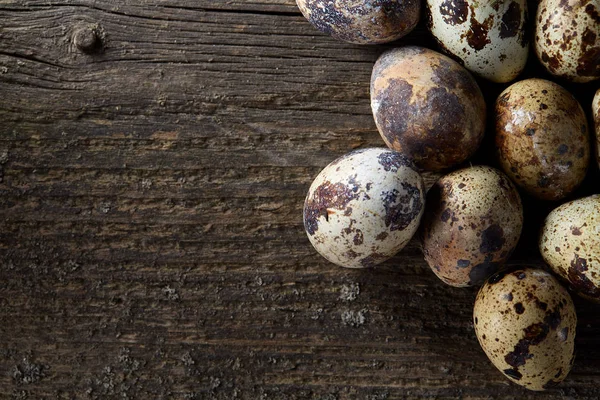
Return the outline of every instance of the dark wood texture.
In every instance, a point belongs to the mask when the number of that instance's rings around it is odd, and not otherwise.
[[[372,270],[346,270],[329,264],[314,252],[303,231],[301,212],[305,192],[316,173],[336,157],[357,147],[383,146],[370,114],[368,87],[372,65],[386,46],[362,47],[339,43],[315,31],[299,14],[293,0],[58,0],[54,1],[0,0],[0,398],[29,399],[390,399],[426,397],[449,398],[599,398],[600,326],[597,307],[579,300],[578,358],[570,377],[558,388],[544,394],[529,393],[505,380],[486,359],[475,338],[470,316],[476,291],[446,287],[429,271],[414,241],[390,262]],[[534,241],[541,218],[552,207],[527,200],[527,228],[512,265],[541,265]],[[576,92],[588,113],[595,84],[567,87]],[[393,46],[408,43],[433,44],[422,27]],[[581,193],[597,192],[598,173],[594,166]],[[490,104],[504,86],[481,83]],[[489,139],[474,161],[491,161]],[[540,66],[532,59],[525,76],[538,75]],[[88,40],[95,31],[98,42]]]

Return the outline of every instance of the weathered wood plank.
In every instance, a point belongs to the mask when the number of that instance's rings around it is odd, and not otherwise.
[[[600,369],[599,330],[595,307],[579,301],[578,362],[567,382],[546,396],[527,393],[505,381],[486,360],[475,339],[470,319],[474,291],[446,288],[431,275],[415,242],[382,267],[371,271],[349,271],[332,266],[317,256],[305,237],[300,216],[305,190],[321,167],[352,148],[383,145],[370,115],[368,85],[372,64],[386,46],[364,47],[338,43],[314,30],[297,12],[293,0],[219,1],[0,1],[0,377],[0,398],[162,398],[391,399],[416,397],[519,398],[599,397],[594,380]],[[71,41],[77,28],[97,25],[105,39],[102,53],[81,54]],[[532,238],[536,229],[533,225],[512,263],[539,264]],[[414,34],[396,44],[432,44],[421,26]],[[586,103],[595,87],[571,88]],[[502,87],[483,84],[489,102]],[[596,170],[582,192],[595,190]],[[543,215],[543,209],[532,214],[532,225]],[[489,159],[489,145],[476,159]],[[539,72],[534,61],[527,74]]]

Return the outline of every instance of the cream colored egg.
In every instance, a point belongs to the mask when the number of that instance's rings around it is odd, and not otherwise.
[[[310,241],[318,252],[328,260],[343,267],[356,268],[373,266],[387,260],[404,247],[416,232],[423,212],[425,191],[422,178],[408,159],[399,153],[383,148],[372,148],[354,151],[339,158],[323,169],[315,179],[310,188],[304,204],[304,226]]]
[[[502,268],[505,261],[509,258],[517,244],[520,236],[523,222],[523,210],[518,192],[507,176],[493,168],[485,166],[475,166],[456,171],[441,178],[428,192],[425,212],[422,225],[422,247],[425,259],[433,271],[443,282],[456,287],[479,286],[488,278]]]
[[[504,0],[488,1],[466,0],[427,0],[428,24],[430,30],[442,48],[462,61],[463,65],[475,74],[495,82],[508,82],[515,79],[524,68],[528,57],[529,39],[526,31],[527,15],[527,0]]]
[[[536,53],[541,62],[551,74],[566,79],[576,82],[588,82],[600,78],[600,0],[540,0],[536,17],[535,48]]]
[[[586,115],[577,100],[565,89],[555,83],[540,79],[527,79],[516,83],[507,88],[497,99],[495,108],[496,124],[496,145],[502,169],[514,182],[535,197],[545,200],[558,200],[565,197],[578,187],[585,177],[590,157],[590,142]]]
[[[570,371],[574,360],[574,344],[577,322],[576,312],[570,295],[550,273],[537,269],[522,269],[505,275],[499,274],[491,278],[480,290],[475,301],[473,317],[476,335],[482,348],[494,366],[512,381],[531,390],[542,391],[564,380]]]
[[[560,276],[570,284],[571,288],[583,297],[600,303],[600,195],[594,195],[566,203],[555,209],[549,214],[545,221],[539,243],[541,254],[548,265]]]

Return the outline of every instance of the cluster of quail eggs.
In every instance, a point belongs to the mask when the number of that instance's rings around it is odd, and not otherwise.
[[[347,268],[372,267],[393,257],[417,234],[425,259],[437,278],[454,287],[481,287],[475,301],[473,322],[477,338],[488,358],[507,378],[531,390],[543,390],[564,380],[573,365],[577,319],[572,299],[563,284],[584,298],[600,303],[600,194],[574,200],[558,206],[546,217],[539,240],[540,251],[548,270],[531,268],[509,269],[505,265],[518,243],[524,222],[520,191],[542,201],[560,202],[572,194],[584,179],[593,153],[600,154],[600,89],[593,99],[592,110],[596,139],[592,144],[585,110],[575,97],[559,84],[543,79],[523,79],[505,88],[493,106],[495,146],[500,170],[484,165],[456,168],[470,159],[482,143],[486,128],[486,101],[473,75],[498,83],[508,83],[518,78],[527,63],[531,36],[536,56],[549,73],[558,79],[585,84],[600,79],[600,0],[540,0],[533,22],[529,22],[527,0],[426,0],[425,13],[428,28],[445,55],[423,47],[407,46],[384,51],[374,66],[370,85],[371,105],[376,126],[387,148],[371,148],[352,151],[323,168],[310,187],[304,206],[304,227],[315,250],[331,262]],[[340,40],[361,44],[379,44],[405,37],[420,22],[421,0],[296,0],[301,12],[316,28]],[[420,174],[426,171],[445,173],[427,192]]]

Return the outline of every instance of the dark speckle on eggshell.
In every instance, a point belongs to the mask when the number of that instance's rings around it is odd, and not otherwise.
[[[471,10],[470,26],[470,30],[466,33],[467,40],[467,44],[475,50],[480,50],[484,48],[487,44],[492,43],[488,37],[489,32],[492,26],[494,17],[492,14],[488,17],[481,23],[475,18],[474,13],[472,6],[470,6]]]
[[[600,24],[600,14],[596,8],[593,3],[591,3],[586,5],[585,11],[592,19],[594,21],[599,24]]]
[[[385,224],[392,231],[399,230],[403,230],[422,212],[423,206],[421,199],[422,192],[417,187],[403,182],[402,186],[405,194],[401,195],[397,190],[388,191],[383,193],[383,204],[386,210],[385,219]]]
[[[327,208],[344,209],[351,200],[355,199],[359,196],[346,185],[342,183],[337,183],[325,182],[316,189],[313,196],[306,201],[304,211],[304,222],[307,232],[312,236],[318,229],[319,217],[327,215]]]
[[[507,10],[502,17],[502,23],[500,27],[500,37],[502,38],[515,37],[519,32],[519,28],[521,24],[521,9],[520,5],[516,1],[512,1],[509,6]]]
[[[505,362],[515,368],[525,365],[528,359],[533,358],[533,354],[530,353],[530,346],[540,344],[547,336],[550,329],[548,325],[544,323],[536,323],[524,328],[525,337],[518,342],[515,346],[514,349],[505,356]]]
[[[405,155],[395,152],[387,152],[379,155],[378,158],[380,164],[381,164],[385,171],[390,171],[395,172],[401,167],[405,167],[414,168],[413,164]]]
[[[450,25],[458,25],[462,24],[467,21],[467,18],[469,10],[468,6],[468,2],[464,0],[446,0],[442,2],[439,8],[440,13],[444,22]]]
[[[521,302],[514,304],[515,312],[518,314],[523,314],[525,310],[525,309],[522,303]]]
[[[600,288],[591,281],[586,274],[588,270],[587,259],[581,257],[577,254],[575,254],[567,274],[569,281],[575,290],[590,298],[596,299],[600,299]]]
[[[547,63],[548,69],[549,67],[550,72],[554,72],[558,71],[561,66],[560,58],[560,55],[550,56],[545,52],[543,52],[541,58],[544,63]]]
[[[485,253],[495,252],[501,249],[505,242],[503,229],[497,224],[493,224],[482,232],[482,239],[480,247],[480,252]]]

